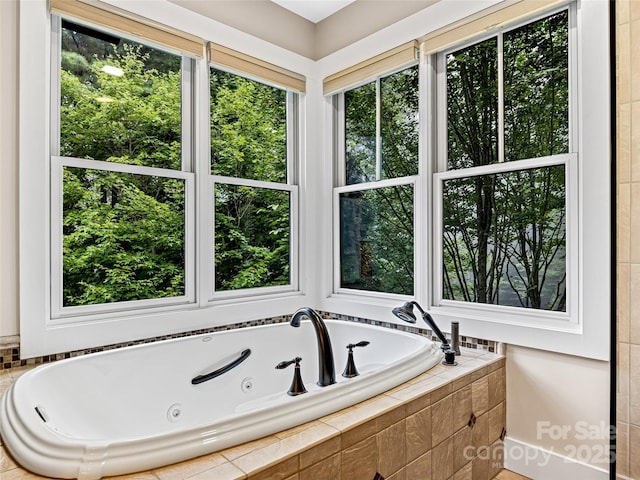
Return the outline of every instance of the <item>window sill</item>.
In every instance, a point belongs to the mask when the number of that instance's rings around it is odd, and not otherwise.
[[[460,335],[571,355],[601,360],[609,360],[609,317],[596,318],[597,312],[591,312],[585,322],[584,316],[578,321],[571,322],[568,315],[556,314],[552,312],[542,312],[538,316],[522,309],[509,308],[506,312],[487,306],[463,306],[449,306],[429,307],[425,302],[421,305],[432,315],[436,323],[445,334],[451,333],[451,321],[458,321]],[[406,326],[407,324],[397,319],[392,313],[392,309],[413,298],[401,296],[379,296],[341,292],[329,296],[322,302],[321,309],[332,313],[346,315]],[[418,320],[417,327],[428,328],[422,321]]]

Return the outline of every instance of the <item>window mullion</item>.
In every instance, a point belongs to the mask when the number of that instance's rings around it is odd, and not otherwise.
[[[211,160],[209,68],[207,59],[198,59],[194,76],[196,80],[195,85],[194,118],[196,119],[194,128],[195,146],[194,150],[195,154],[194,163],[196,178],[196,256],[195,267],[196,289],[196,302],[201,307],[206,306],[213,291],[214,265],[214,233],[213,210],[214,198],[212,184],[210,180]]]
[[[50,151],[51,155],[60,155],[60,97],[61,81],[60,77],[61,65],[62,24],[61,17],[52,14],[51,19],[52,38],[51,51],[51,56],[50,83],[51,87],[50,98],[51,111],[50,138]]]
[[[382,141],[381,136],[381,108],[382,104],[381,99],[381,81],[379,77],[376,80],[376,180],[381,180],[382,176],[382,162],[381,145]]]
[[[497,61],[498,61],[497,69],[498,79],[498,162],[502,164],[505,160],[505,152],[504,135],[505,131],[504,116],[504,47],[503,34],[499,32],[497,37],[498,55]]]

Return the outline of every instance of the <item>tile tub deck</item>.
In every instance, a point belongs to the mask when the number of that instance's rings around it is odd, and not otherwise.
[[[110,478],[164,480],[183,479],[248,480],[361,480],[371,480],[378,472],[386,480],[442,479],[447,480],[490,480],[501,472],[505,418],[505,358],[501,355],[463,348],[456,367],[438,365],[425,373],[397,387],[356,405],[302,425],[244,444],[180,463],[143,472]],[[23,470],[14,461],[0,443],[0,478],[7,480],[44,478]],[[33,367],[21,367],[0,371],[0,394],[23,373]]]

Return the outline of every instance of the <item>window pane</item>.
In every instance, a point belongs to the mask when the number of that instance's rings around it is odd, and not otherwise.
[[[62,156],[75,157],[155,167],[181,169],[181,57],[157,50],[84,27],[63,21],[61,63],[60,152]]]
[[[565,153],[569,152],[568,91],[568,12],[564,11],[504,34],[504,68],[505,160],[517,160]]]
[[[566,311],[566,281],[565,166],[549,167],[444,181],[443,226],[444,261],[443,290],[445,299],[548,310]]]
[[[215,184],[215,276],[216,290],[232,290],[290,284],[290,193],[286,191],[222,184]]]
[[[286,106],[286,91],[235,75],[210,68],[211,130],[211,170],[213,174],[250,179],[286,183],[287,179]]]
[[[113,302],[180,296],[185,294],[184,278],[185,274],[185,185],[183,180],[69,167],[65,167],[63,190],[63,306],[89,305]]]
[[[497,39],[494,38],[447,55],[446,59],[447,67],[446,77],[447,81],[448,147],[448,169],[457,169],[498,163],[498,122]]]
[[[340,247],[341,287],[353,289],[412,295],[414,290],[414,240],[413,185],[402,185],[340,194],[340,221],[341,243]]]
[[[387,179],[414,175],[418,175],[418,104],[419,98],[418,67],[416,66],[398,73],[391,75],[380,80],[381,96],[381,130],[382,178]]]
[[[376,83],[374,82],[345,92],[345,138],[346,184],[352,184],[362,183],[376,180]]]

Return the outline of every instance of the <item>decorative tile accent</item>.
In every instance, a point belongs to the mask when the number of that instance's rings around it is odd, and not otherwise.
[[[19,337],[11,337],[16,342],[10,346],[3,346],[2,338],[0,338],[0,371],[13,368],[43,364],[87,354],[94,353],[143,344],[166,340],[191,336],[254,326],[288,322],[290,318],[289,316],[278,316],[274,317],[239,323],[173,334],[160,336],[139,340],[68,352],[25,359],[20,359]]]
[[[42,364],[87,354],[100,352],[119,348],[165,340],[215,332],[262,325],[288,322],[291,319],[289,315],[280,316],[191,331],[127,342],[80,350],[25,359],[20,358],[19,336],[0,337],[0,371],[13,368]],[[333,319],[363,323],[404,331],[429,337],[434,341],[439,341],[430,330],[384,322],[369,319],[319,311],[318,313],[325,319]],[[497,353],[498,342],[461,336],[460,341],[461,346],[481,351]]]
[[[351,321],[359,323],[364,323],[407,332],[428,337],[435,342],[439,342],[438,337],[434,335],[432,331],[428,329],[419,328],[407,325],[396,324],[389,322],[383,322],[364,318],[332,313],[320,311],[318,313],[325,319],[333,319]],[[498,353],[498,342],[485,339],[480,339],[472,337],[460,335],[460,346],[477,350],[485,351],[493,353]],[[444,332],[446,338],[451,342],[451,337],[449,333]]]

